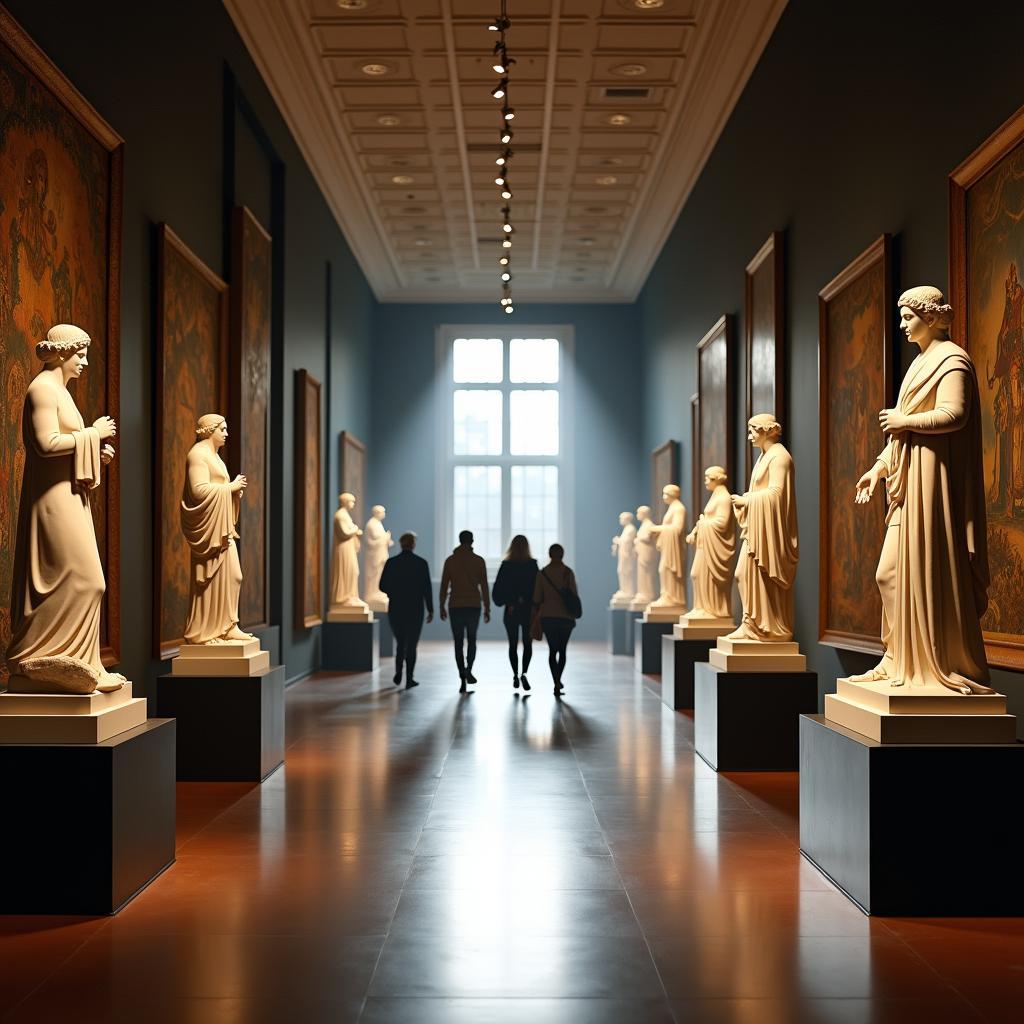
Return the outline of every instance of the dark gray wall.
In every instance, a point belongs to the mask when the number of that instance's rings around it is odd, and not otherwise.
[[[369,437],[368,357],[374,300],[334,220],[221,3],[189,0],[143,7],[121,0],[89,5],[62,0],[8,0],[11,13],[126,142],[122,300],[121,418],[118,443],[122,477],[122,668],[144,694],[152,696],[152,678],[164,668],[152,659],[153,435],[152,224],[165,220],[218,275],[227,276],[225,205],[230,196],[253,207],[268,228],[273,224],[273,166],[278,165],[283,219],[274,232],[283,257],[279,264],[277,327],[273,350],[271,580],[272,606],[281,629],[281,655],[291,679],[317,667],[318,630],[295,630],[292,625],[293,522],[292,471],[294,371],[305,367],[324,384],[325,510],[333,439],[341,422]],[[233,77],[253,117],[236,119],[233,132],[225,132],[225,79]],[[326,323],[328,262],[332,268],[331,325]],[[234,150],[234,175],[223,173]]]
[[[836,676],[863,669],[872,660],[817,645],[818,555],[818,291],[882,232],[895,235],[896,289],[927,283],[947,288],[947,175],[1024,102],[1018,43],[1024,32],[1024,7],[1000,3],[998,20],[949,4],[929,5],[926,21],[946,27],[940,39],[924,29],[922,5],[871,1],[858,5],[852,20],[816,0],[791,0],[639,299],[645,350],[646,438],[649,446],[666,436],[690,437],[688,396],[696,389],[695,345],[723,312],[738,314],[738,338],[742,338],[744,267],[773,229],[787,231],[786,286],[789,346],[786,383],[790,403],[784,434],[797,465],[801,550],[797,589],[797,635],[824,692],[834,691]],[[995,684],[1010,696],[1012,711],[1024,715],[1024,677],[994,671]],[[741,348],[737,345],[736,404],[737,465],[744,465]],[[907,343],[898,338],[901,377],[912,356]],[[684,479],[689,480],[690,443],[683,445]],[[874,563],[879,552],[865,549],[864,558]]]
[[[375,370],[372,380],[372,449],[369,453],[369,502],[388,506],[388,525],[395,535],[413,528],[419,535],[418,551],[429,559],[435,578],[448,551],[435,551],[436,435],[438,418],[435,335],[438,324],[494,325],[505,331],[513,324],[569,324],[574,328],[573,387],[574,503],[575,527],[572,547],[585,610],[576,635],[588,638],[605,637],[607,601],[616,588],[615,564],[610,555],[610,539],[618,530],[618,513],[646,501],[645,458],[640,437],[641,375],[637,312],[633,306],[520,305],[512,318],[503,315],[496,305],[384,305],[378,306],[375,324]],[[487,635],[503,635],[496,620]],[[431,636],[444,635],[436,621]]]

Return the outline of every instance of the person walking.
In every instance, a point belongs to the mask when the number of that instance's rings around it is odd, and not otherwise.
[[[459,545],[445,561],[440,585],[439,612],[442,620],[450,618],[456,660],[460,677],[460,693],[466,693],[467,684],[475,685],[477,681],[471,672],[476,656],[476,640],[482,605],[484,621],[490,622],[490,599],[484,559],[473,552],[473,533],[465,529],[459,535]],[[450,606],[446,612],[446,602]]]
[[[539,614],[541,626],[549,647],[549,665],[554,685],[554,695],[559,698],[563,691],[562,676],[565,668],[568,642],[576,620],[582,613],[574,572],[563,563],[564,549],[558,543],[550,545],[549,552],[550,563],[538,573],[535,582],[533,602]]]
[[[418,643],[424,622],[424,607],[428,625],[433,619],[433,607],[429,567],[427,561],[414,553],[417,535],[408,531],[400,537],[400,553],[387,560],[382,569],[379,588],[388,598],[388,618],[395,640],[395,666],[394,685],[401,685],[404,665],[407,690],[419,685],[414,676]]]
[[[492,590],[492,597],[495,605],[505,607],[503,621],[508,639],[508,654],[513,673],[513,688],[518,689],[521,683],[524,693],[531,689],[526,675],[532,659],[532,649],[531,622],[534,590],[538,568],[537,562],[532,556],[527,537],[517,534],[512,539],[501,563]],[[523,647],[521,676],[519,671],[518,646],[520,635]]]

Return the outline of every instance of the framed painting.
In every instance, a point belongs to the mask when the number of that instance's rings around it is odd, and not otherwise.
[[[726,470],[731,486],[734,482],[733,463],[733,421],[734,417],[732,373],[733,329],[733,316],[722,316],[697,346],[699,407],[694,452],[694,478],[702,483],[705,468],[714,465],[721,466]],[[697,495],[702,492],[698,485]]]
[[[679,443],[673,440],[668,440],[653,451],[651,457],[651,486],[652,502],[651,507],[657,518],[663,507],[661,499],[663,488],[668,484],[679,484],[678,474],[679,460]]]
[[[702,499],[703,490],[703,468],[699,466],[699,461],[697,455],[697,442],[699,433],[700,411],[700,404],[699,393],[694,393],[690,400],[691,424],[691,483],[692,491],[691,524],[704,506]]]
[[[213,273],[165,223],[157,226],[156,404],[157,412],[155,443],[154,617],[155,655],[164,660],[177,654],[189,611],[190,553],[181,531],[179,510],[187,452],[196,441],[195,428],[199,416],[219,411],[228,417],[227,358],[228,289],[226,283]]]
[[[950,175],[950,300],[954,310],[952,337],[966,348],[976,367],[980,392],[989,563],[991,578],[988,608],[982,620],[989,664],[1024,671],[1024,340],[1024,285],[1021,281],[1024,261],[1024,116],[1023,107]]]
[[[784,394],[785,368],[784,237],[782,232],[773,232],[745,269],[745,356],[746,400],[744,423],[757,413],[772,412],[784,425],[786,421]],[[745,445],[745,481],[749,479],[753,464],[753,446]]]
[[[76,403],[87,423],[106,413],[119,421],[120,281],[123,141],[41,51],[4,8],[0,7],[0,222],[0,380],[3,414],[0,418],[0,653],[8,647],[11,635],[10,601],[16,531],[25,454],[22,444],[21,413],[28,384],[41,367],[34,355],[35,345],[55,323],[73,323],[90,334],[89,368],[73,388]],[[119,458],[103,470],[101,486],[91,493],[91,505],[106,587],[99,626],[103,664],[116,665],[120,656],[120,593]],[[0,658],[0,683],[6,680],[7,672]]]
[[[294,595],[295,625],[299,628],[310,628],[323,622],[323,552],[324,520],[322,504],[322,490],[321,384],[305,370],[297,370],[296,377],[295,451],[294,465],[297,478],[294,483],[295,507],[295,591]]]
[[[367,468],[366,445],[351,433],[344,430],[340,436],[340,456],[339,479],[341,483],[340,493],[348,492],[355,496],[356,504],[352,513],[354,521],[358,524],[364,524],[366,520],[365,492]]]
[[[231,314],[229,373],[231,432],[229,439],[229,464],[232,473],[245,473],[248,483],[240,513],[238,549],[244,580],[240,598],[239,617],[242,627],[262,627],[269,623],[269,440],[270,365],[272,316],[272,239],[247,207],[235,208],[232,221]]]
[[[893,307],[890,235],[882,235],[819,293],[819,642],[835,647],[880,653],[881,603],[875,579],[876,562],[884,540],[884,502],[854,505],[856,480],[872,465],[884,442],[877,418],[879,410],[891,407],[893,371]]]

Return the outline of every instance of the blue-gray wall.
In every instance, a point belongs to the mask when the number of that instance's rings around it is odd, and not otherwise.
[[[616,587],[615,566],[610,554],[610,539],[618,531],[617,516],[625,508],[634,508],[645,500],[647,457],[641,435],[641,358],[636,306],[521,305],[510,319],[495,305],[413,305],[387,304],[378,306],[375,320],[371,407],[372,449],[369,454],[369,501],[388,506],[388,525],[395,535],[413,528],[419,535],[418,552],[428,558],[435,578],[448,551],[435,551],[436,487],[445,483],[436,479],[437,396],[435,331],[439,324],[493,325],[500,330],[532,324],[570,324],[574,329],[572,442],[574,453],[575,523],[572,547],[585,610],[576,635],[593,639],[605,637],[607,602]],[[496,621],[487,635],[502,635]],[[436,622],[432,636],[443,635]]]
[[[786,230],[787,375],[788,409],[784,439],[795,457],[798,488],[801,554],[797,583],[797,637],[818,675],[821,693],[834,691],[836,676],[864,669],[874,660],[818,645],[818,291],[884,231],[893,234],[897,290],[925,283],[947,288],[947,175],[1024,102],[1017,52],[1024,29],[1024,7],[1003,7],[997,31],[989,19],[955,9],[952,33],[941,42],[921,36],[921,6],[870,0],[857,6],[856,29],[840,28],[835,6],[812,0],[791,0],[639,299],[645,351],[645,434],[648,446],[669,435],[690,438],[688,397],[696,388],[696,343],[723,313],[737,314],[737,340],[743,337],[744,268],[773,229]],[[744,466],[741,345],[736,345],[736,466]],[[1011,710],[1024,715],[1024,677],[995,671],[996,684],[1011,697]],[[901,377],[914,353],[899,336]],[[691,446],[683,445],[684,479],[689,480]],[[862,556],[873,564],[879,552],[868,546]]]

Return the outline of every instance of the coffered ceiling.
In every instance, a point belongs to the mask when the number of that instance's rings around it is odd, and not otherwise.
[[[514,292],[517,301],[619,302],[635,299],[785,6],[785,0],[509,0],[508,54],[516,58],[508,94],[515,111],[511,166]],[[501,120],[491,56],[495,35],[486,28],[498,13],[501,0],[224,0],[378,299],[385,302],[498,300],[502,202],[494,181]]]

